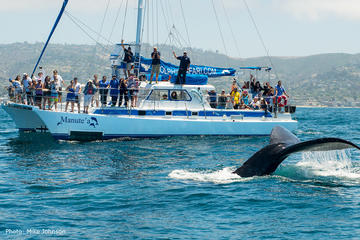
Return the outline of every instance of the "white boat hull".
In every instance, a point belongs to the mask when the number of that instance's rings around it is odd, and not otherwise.
[[[184,117],[180,118],[136,116],[124,116],[93,114],[79,114],[47,111],[36,109],[35,111],[47,127],[54,138],[66,140],[81,140],[108,139],[126,137],[153,137],[176,136],[205,135],[222,135],[245,136],[263,136],[270,135],[271,131],[274,126],[282,126],[293,132],[297,127],[297,121],[291,119],[291,117],[284,119],[268,118],[246,119],[216,118],[218,119],[200,117],[194,118],[192,117],[188,118]]]
[[[7,104],[2,104],[2,107],[10,116],[13,119],[16,126],[20,131],[35,132],[46,132],[47,130],[46,126],[44,123],[34,111],[37,107],[14,103],[5,103]]]

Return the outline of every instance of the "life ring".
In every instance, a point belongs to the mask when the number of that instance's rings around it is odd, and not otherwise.
[[[283,96],[279,96],[277,100],[278,104],[279,107],[283,107],[287,105],[287,100],[286,96],[282,95]]]

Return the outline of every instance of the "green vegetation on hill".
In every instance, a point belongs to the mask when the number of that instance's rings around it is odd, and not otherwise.
[[[275,75],[282,80],[291,98],[292,103],[299,105],[351,106],[360,106],[360,98],[358,94],[360,87],[360,54],[324,54],[302,57],[272,57],[275,68],[270,77],[267,73],[261,72],[257,73],[258,80],[262,82],[270,80],[273,86],[277,80]],[[109,56],[113,46],[97,46],[95,51],[95,45],[50,44],[40,64],[50,74],[53,69],[57,69],[64,79],[69,80],[76,76],[84,82],[94,74],[111,75]],[[26,72],[30,74],[43,46],[43,43],[14,43],[12,44],[0,44],[0,74],[1,86],[9,85],[7,79]],[[224,55],[199,49],[192,49],[189,53],[192,63],[222,67],[257,66],[270,66],[268,57],[248,58],[244,59],[238,58],[230,58]],[[182,50],[166,45],[158,46],[164,60],[177,63],[172,56],[173,50],[180,54]],[[231,78],[217,78],[208,81],[219,89],[230,89]],[[240,81],[249,80],[249,72],[238,71]],[[149,56],[152,48],[145,44],[143,50],[145,56]]]

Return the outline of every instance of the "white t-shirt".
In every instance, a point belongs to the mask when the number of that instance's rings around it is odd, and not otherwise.
[[[81,85],[79,82],[75,84],[75,96],[78,96],[78,93],[81,87]]]
[[[57,81],[55,81],[57,85],[57,87],[60,87],[58,88],[62,87],[63,79],[58,73],[57,77]],[[51,81],[55,80],[53,75],[51,78]]]

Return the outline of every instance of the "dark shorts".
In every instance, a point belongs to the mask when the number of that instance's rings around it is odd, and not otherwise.
[[[75,96],[75,101],[73,102],[78,103],[79,103],[79,96]]]

